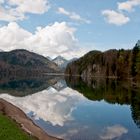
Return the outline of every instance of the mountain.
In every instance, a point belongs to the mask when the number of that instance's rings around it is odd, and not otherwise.
[[[61,56],[57,56],[56,58],[52,60],[52,61],[58,65],[60,67],[58,68],[64,69],[62,68],[66,68],[66,67],[69,62],[69,61],[64,58]]]
[[[133,78],[139,80],[140,80],[140,41],[138,41],[133,49],[134,50],[122,50],[124,49],[118,50],[109,50],[104,52],[98,51],[92,51],[88,53],[79,59],[68,64],[65,73],[71,75],[80,75],[84,79],[92,77],[111,77],[123,79],[129,78]]]
[[[56,58],[52,60],[53,62],[57,64],[59,68],[64,70],[70,62],[72,62],[76,60],[77,60],[77,58],[73,58],[69,60],[68,60],[61,56],[57,56]]]
[[[52,60],[52,58],[48,56],[46,58],[50,60],[51,62]]]
[[[53,73],[60,72],[60,70],[56,64],[43,56],[37,54],[32,52],[26,51],[28,50],[18,49],[20,50],[15,50],[8,52],[0,52],[0,73],[12,74],[16,74],[20,75],[27,73],[31,74],[40,73]]]

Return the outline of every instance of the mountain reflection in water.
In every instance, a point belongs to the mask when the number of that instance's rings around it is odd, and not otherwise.
[[[22,110],[38,125],[43,128],[46,132],[50,134],[67,140],[67,139],[76,140],[76,139],[83,140],[106,139],[104,140],[113,139],[127,139],[138,140],[140,136],[140,90],[132,87],[131,83],[108,79],[87,79],[83,81],[78,77],[60,77],[47,76],[43,77],[21,78],[13,78],[5,77],[0,80],[0,97],[10,102],[18,107]]]
[[[117,104],[115,103],[122,105],[129,105],[131,106],[132,116],[134,120],[134,121],[140,129],[140,89],[132,86],[130,81],[120,81],[109,79],[95,78],[97,79],[86,79],[86,81],[85,82],[80,79],[82,78],[76,77],[66,77],[67,85],[75,90],[79,91],[81,93],[87,98],[94,101],[99,101],[104,100],[109,103],[112,104]]]

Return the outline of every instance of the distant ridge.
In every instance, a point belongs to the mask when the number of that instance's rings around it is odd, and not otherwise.
[[[35,73],[45,73],[43,72],[52,73],[56,73],[61,72],[59,68],[56,64],[45,57],[35,53],[22,49],[16,49],[18,50],[13,50],[9,52],[0,52],[0,70],[1,74],[3,72],[11,74],[16,74],[14,73],[21,75],[19,74],[27,73],[27,72],[32,74]]]

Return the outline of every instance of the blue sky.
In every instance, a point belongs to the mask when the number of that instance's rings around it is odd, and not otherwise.
[[[78,57],[91,50],[97,49],[103,51],[109,49],[119,48],[123,48],[128,49],[133,47],[138,39],[140,39],[140,0],[105,0],[103,1],[95,0],[36,0],[0,0],[0,33],[2,37],[0,37],[1,44],[0,49],[8,51],[14,49],[22,48],[34,51],[43,55],[47,56],[56,57],[57,55],[61,55],[69,59],[73,57]],[[7,41],[6,41],[5,37],[8,36]]]

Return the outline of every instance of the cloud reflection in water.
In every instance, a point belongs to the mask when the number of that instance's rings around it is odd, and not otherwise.
[[[100,138],[104,140],[109,140],[120,137],[124,134],[126,134],[128,131],[126,128],[120,125],[113,125],[115,126],[110,126],[106,127],[103,133]]]
[[[68,87],[59,92],[53,88],[51,87],[47,88],[49,89],[24,97],[14,97],[10,95],[6,94],[4,94],[0,95],[0,97],[4,99],[18,107],[22,110],[27,114],[32,113],[35,119],[42,119],[49,122],[53,125],[55,126],[56,125],[63,126],[66,121],[75,119],[71,116],[71,114],[72,112],[76,106],[76,105],[80,100],[85,99],[83,96],[76,91],[69,88]]]

